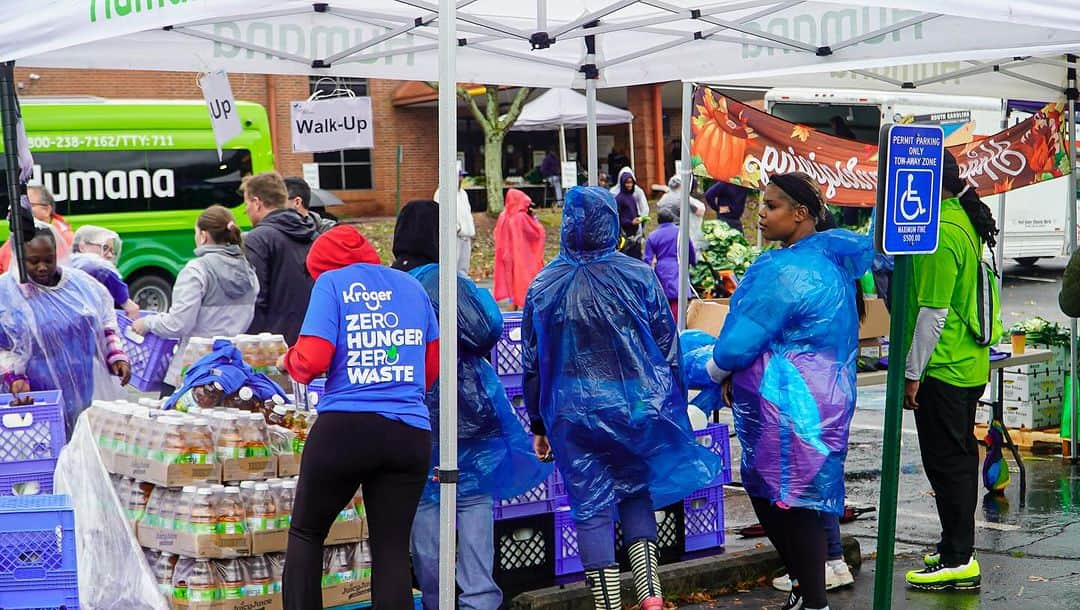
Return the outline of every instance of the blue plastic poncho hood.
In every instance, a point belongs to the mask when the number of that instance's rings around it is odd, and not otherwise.
[[[874,253],[869,238],[839,229],[809,236],[788,248],[764,253],[749,270],[732,298],[730,311],[713,350],[713,358],[719,368],[734,371],[733,382],[735,427],[742,447],[742,481],[749,495],[794,506],[842,514],[844,497],[843,466],[846,457],[849,426],[854,411],[859,324],[855,302],[856,281],[870,266]]]
[[[459,478],[457,490],[460,497],[490,495],[497,500],[513,498],[535,487],[552,473],[553,466],[539,462],[532,449],[531,439],[514,413],[504,388],[487,357],[501,337],[503,324],[502,314],[490,293],[479,289],[469,278],[458,275],[458,305],[457,314],[459,355],[457,368],[458,384],[458,458]],[[437,314],[439,310],[439,265],[429,264],[409,271],[425,289]],[[424,398],[430,413],[432,430],[438,430],[440,413],[439,386],[437,382]],[[440,486],[430,478],[422,496],[425,501],[434,502],[438,500]],[[433,444],[432,465],[438,466],[439,445],[436,437]]]
[[[677,334],[668,303],[653,271],[644,263],[614,251],[619,229],[614,197],[606,189],[574,187],[567,194],[564,207],[562,253],[540,273],[530,288],[523,314],[523,359],[526,386],[538,384],[538,398],[526,396],[531,419],[542,419],[575,516],[585,519],[641,491],[648,491],[655,507],[665,506],[711,483],[721,468],[717,457],[694,442],[688,418]]]

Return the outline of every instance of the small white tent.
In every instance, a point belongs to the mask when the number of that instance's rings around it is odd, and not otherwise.
[[[587,109],[587,100],[584,95],[573,90],[557,88],[548,90],[524,106],[510,131],[542,131],[559,130],[560,161],[564,162],[568,160],[566,147],[565,128],[585,128],[590,124]],[[634,116],[629,111],[601,102],[597,102],[594,124],[598,126],[608,125],[631,124],[628,130],[630,143],[631,167],[634,167],[633,150],[633,134],[632,123]]]

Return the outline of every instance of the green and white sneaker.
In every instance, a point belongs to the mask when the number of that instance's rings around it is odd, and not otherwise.
[[[978,562],[973,556],[965,565],[951,567],[941,564],[939,560],[935,566],[927,566],[920,570],[914,570],[907,573],[906,578],[907,584],[913,588],[932,591],[955,590],[972,590],[979,589],[981,585],[981,574]]]
[[[932,552],[934,553],[929,553],[923,556],[924,566],[928,568],[934,567],[940,564],[940,554],[936,552]]]

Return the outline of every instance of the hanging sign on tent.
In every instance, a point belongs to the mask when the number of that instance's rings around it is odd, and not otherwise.
[[[561,165],[561,185],[564,190],[578,185],[578,179],[577,164],[571,160],[570,162],[563,162]]]
[[[373,149],[373,133],[372,106],[370,97],[337,97],[311,101],[296,101],[291,103],[291,128],[293,152],[324,152],[351,149]]]
[[[203,74],[199,80],[209,112],[220,162],[222,158],[222,146],[233,138],[241,134],[243,130],[233,94],[227,75],[223,69]]]
[[[695,91],[692,124],[691,157],[694,175],[723,181],[754,189],[763,189],[772,174],[804,171],[816,180],[831,204],[870,207],[876,201],[878,145],[838,137],[778,118],[703,87]],[[946,148],[956,157],[963,177],[973,184],[981,196],[990,196],[1068,174],[1068,162],[1063,105],[1049,104],[1029,119],[1001,132]]]

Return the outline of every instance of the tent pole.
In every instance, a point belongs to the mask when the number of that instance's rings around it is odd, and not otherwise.
[[[632,119],[628,126],[628,132],[629,152],[630,166],[632,169],[635,168],[635,147],[634,142],[633,123]]]
[[[440,336],[445,337],[440,343],[440,370],[446,372],[457,371],[457,249],[455,204],[458,185],[456,154],[457,145],[456,4],[455,0],[439,0],[439,78],[438,101],[439,112],[440,200],[445,204],[439,206],[439,257],[440,261],[439,314]],[[442,373],[439,377],[440,400],[439,437],[440,524],[439,545],[439,610],[453,610],[456,606],[456,501],[458,468],[457,461],[457,375]]]
[[[999,197],[997,213],[997,225],[999,233],[994,255],[999,271],[997,279],[999,294],[1002,294],[1004,271],[1004,253],[1006,202],[1007,192],[1003,192]],[[995,402],[1001,399],[999,392],[998,375],[1002,374],[1002,370],[995,370],[991,372],[990,380],[991,400]],[[1003,113],[1000,125],[1002,130],[1008,127],[1009,110],[1007,98],[1003,103]]]
[[[565,125],[561,124],[559,126],[559,143],[560,159],[560,163],[564,163],[568,161],[566,144]]]
[[[11,250],[20,283],[26,283],[28,279],[26,274],[22,244],[26,242],[22,230],[22,224],[17,220],[23,189],[20,178],[20,171],[18,157],[18,134],[17,130],[18,114],[14,72],[15,64],[13,60],[0,65],[0,120],[2,124],[4,151],[4,168],[7,174],[7,188],[10,205],[11,231]]]
[[[1076,145],[1077,133],[1076,122],[1077,76],[1075,67],[1069,67],[1067,73],[1068,116],[1068,148],[1070,163],[1069,184],[1068,237],[1068,251],[1071,257],[1077,250],[1077,206]],[[1077,420],[1078,402],[1080,395],[1080,386],[1077,382],[1077,365],[1078,351],[1077,334],[1078,326],[1076,318],[1070,318],[1070,350],[1071,408],[1070,460],[1073,465],[1080,463],[1078,452],[1078,432],[1080,432],[1080,424]],[[1071,65],[1076,61],[1076,55],[1068,55],[1067,59]]]
[[[692,188],[692,171],[690,159],[691,115],[692,110],[693,84],[689,82],[682,82],[682,137],[680,167],[679,175],[681,179],[680,196],[678,258],[679,269],[677,330],[680,332],[686,328],[687,305],[689,288],[689,263],[690,245],[689,226],[690,220],[689,201]]]
[[[587,134],[588,174],[589,185],[598,185],[598,150],[596,116],[596,79],[588,79],[586,82],[586,93],[587,101],[586,105],[587,121]]]

